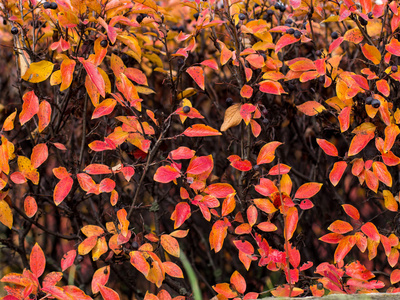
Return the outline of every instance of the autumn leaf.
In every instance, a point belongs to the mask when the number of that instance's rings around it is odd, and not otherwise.
[[[336,147],[331,143],[326,140],[317,138],[316,140],[318,144],[322,149],[325,153],[326,154],[332,156],[338,156],[338,151]]]
[[[236,103],[226,109],[224,117],[224,121],[222,125],[221,126],[220,131],[224,132],[225,131],[240,124],[241,120],[242,122],[242,117],[240,113],[241,103]]]
[[[39,109],[39,101],[37,96],[36,96],[34,91],[30,91],[30,92],[25,93],[22,99],[23,100],[23,104],[21,113],[19,114],[19,118],[21,125],[23,125],[31,119],[34,115],[38,113]]]
[[[39,132],[41,132],[50,124],[51,116],[52,111],[51,106],[47,101],[44,100],[40,103],[39,108],[39,109],[37,113],[39,119],[39,123],[38,128]]]
[[[322,184],[314,182],[310,182],[310,183],[303,184],[303,185],[299,187],[295,194],[294,198],[302,199],[314,197],[313,196],[318,193],[322,186]]]
[[[21,78],[26,81],[33,83],[38,83],[44,81],[49,77],[53,70],[54,66],[54,64],[48,61],[43,60],[43,61],[31,63],[28,70],[25,73]]]
[[[158,182],[165,183],[167,183],[176,179],[177,177],[178,179],[181,175],[180,171],[175,169],[175,168],[170,165],[166,165],[168,166],[163,166],[159,167],[154,175],[153,179]]]
[[[34,275],[38,278],[42,275],[45,269],[46,261],[45,255],[44,255],[43,251],[38,244],[37,242],[32,249],[30,256],[30,268]]]
[[[38,207],[35,199],[31,196],[27,196],[24,201],[24,210],[26,215],[30,218],[31,218],[36,214]]]
[[[180,250],[178,241],[173,237],[169,235],[163,234],[165,235],[161,235],[160,240],[161,245],[167,253],[176,257],[179,257],[180,255]]]
[[[100,290],[100,286],[104,286],[108,281],[110,274],[110,266],[105,266],[96,270],[92,278],[91,286],[92,290],[92,293],[95,294],[99,292]]]
[[[0,200],[0,222],[11,230],[13,223],[13,214],[8,204],[5,200]]]
[[[315,101],[308,101],[298,106],[297,105],[297,109],[301,111],[303,113],[309,116],[313,116],[327,109],[324,106],[319,103]]]
[[[333,169],[331,171],[329,175],[329,178],[333,186],[336,186],[339,182],[347,167],[347,163],[344,161],[341,161],[334,163]]]
[[[274,160],[275,156],[275,151],[278,146],[282,145],[282,143],[280,142],[274,142],[276,141],[265,144],[263,147],[262,147],[257,158],[257,165],[268,163],[272,162]]]
[[[182,134],[189,137],[197,137],[216,136],[221,135],[221,133],[217,130],[207,125],[199,124],[195,124],[185,130]]]
[[[194,66],[190,67],[186,70],[186,71],[198,85],[202,90],[205,90],[205,84],[204,73],[202,67]]]
[[[75,250],[71,250],[64,254],[61,260],[61,267],[62,271],[64,271],[74,263],[77,253],[77,251]]]

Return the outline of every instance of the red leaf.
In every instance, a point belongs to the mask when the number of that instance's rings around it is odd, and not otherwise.
[[[188,174],[198,175],[205,172],[209,170],[213,167],[213,162],[212,157],[208,156],[200,156],[202,157],[197,157],[192,160],[190,162],[186,172]]]
[[[381,241],[380,240],[380,236],[378,231],[376,227],[373,223],[369,222],[368,222],[361,227],[361,231],[368,237],[374,241],[377,242]]]
[[[352,140],[349,149],[348,156],[352,156],[357,154],[362,150],[365,148],[365,147],[369,142],[371,140],[375,137],[375,130],[376,126],[370,123],[363,123],[363,124],[359,126],[352,132],[357,134],[356,135]]]
[[[251,98],[251,97],[253,93],[253,89],[248,85],[244,85],[241,90],[240,93],[241,97],[246,98]]]
[[[98,69],[94,64],[87,60],[85,60],[81,57],[78,57],[79,61],[81,62],[85,69],[90,80],[96,88],[97,90],[104,99],[105,96],[105,83],[103,78]]]
[[[254,253],[254,249],[253,245],[249,242],[245,240],[234,240],[233,242],[235,246],[236,246],[238,250],[246,254],[251,255]]]
[[[350,125],[350,120],[351,106],[348,106],[343,108],[338,117],[338,118],[340,125],[341,132],[343,132],[347,131]]]
[[[231,166],[238,170],[246,172],[252,169],[252,165],[250,161],[246,160],[242,160],[238,155],[232,155],[228,157],[228,159],[231,163]]]
[[[206,60],[200,63],[201,65],[210,67],[211,68],[215,70],[218,70],[218,66],[217,62],[213,59],[208,59],[210,60]]]
[[[317,138],[316,140],[318,144],[327,155],[334,156],[334,157],[338,156],[338,151],[336,147],[331,143],[323,139],[319,139]]]
[[[261,178],[260,180],[260,184],[255,186],[256,191],[263,195],[267,197],[271,195],[272,193],[277,192],[278,192],[278,189],[274,183],[270,180],[266,178]],[[305,198],[307,198],[306,196]]]
[[[271,168],[268,174],[269,175],[281,175],[286,174],[290,171],[291,167],[287,165],[283,164],[278,164]]]
[[[100,286],[101,286],[105,285],[108,281],[110,274],[110,266],[105,266],[101,268],[100,268],[94,273],[91,284],[92,292],[94,294],[98,293],[100,290]]]
[[[358,220],[360,219],[360,215],[358,210],[353,206],[349,204],[343,204],[342,206],[347,215],[354,219],[354,220]]]
[[[47,160],[48,156],[48,148],[46,144],[44,143],[36,145],[32,150],[31,159],[32,166],[35,168],[38,168],[41,164]]]
[[[333,168],[331,171],[329,175],[329,178],[333,186],[336,186],[339,182],[343,174],[347,167],[347,163],[344,161],[340,161],[335,163],[334,164]]]
[[[61,267],[63,272],[73,264],[75,260],[77,252],[76,250],[71,250],[64,254],[61,260]]]
[[[329,233],[325,235],[318,239],[326,243],[335,244],[339,243],[343,238],[344,236],[340,234],[336,233]]]
[[[171,219],[175,221],[174,225],[174,229],[178,228],[189,218],[191,214],[191,210],[189,204],[185,202],[181,202],[176,205],[175,210],[171,216]]]
[[[195,152],[195,151],[187,147],[179,147],[178,149],[174,150],[169,153],[169,158],[173,160],[187,159],[191,159],[194,156]]]
[[[346,256],[353,247],[355,244],[355,238],[352,236],[345,236],[339,243],[339,244],[336,249],[334,255],[334,262],[337,263],[343,260],[345,256]]]
[[[205,86],[204,73],[202,67],[194,66],[190,67],[186,70],[186,71],[198,85],[202,90],[205,90]]]
[[[269,80],[266,80],[259,83],[259,90],[264,93],[277,95],[286,94],[286,93],[279,82],[277,82]]]
[[[22,125],[23,125],[31,119],[34,115],[38,113],[39,109],[39,100],[37,96],[35,95],[34,91],[30,91],[30,92],[25,93],[22,98],[23,102],[22,110],[20,114],[19,115],[19,119],[22,127]]]
[[[300,40],[300,38],[295,38],[294,35],[290,34],[284,34],[278,41],[276,44],[275,48],[275,52],[277,52],[281,50],[282,48],[286,46],[294,43]]]
[[[66,198],[69,193],[71,189],[73,184],[73,180],[72,178],[68,176],[60,180],[57,184],[54,190],[53,196],[55,204],[58,205]]]
[[[254,105],[247,103],[245,104],[243,104],[240,108],[240,115],[243,119],[245,121],[246,125],[248,125],[251,119],[252,115],[252,113],[256,111],[256,107]]]
[[[367,185],[370,189],[376,193],[377,193],[379,185],[379,181],[378,179],[373,172],[369,170],[365,170],[365,181]]]
[[[117,103],[117,101],[112,98],[107,98],[97,105],[92,115],[92,120],[93,120],[112,113]]]
[[[236,206],[236,202],[235,197],[236,193],[234,193],[229,195],[228,195],[226,199],[223,202],[221,212],[221,216],[225,216],[229,214],[234,210]]]
[[[306,200],[302,200],[299,205],[300,208],[304,210],[310,209],[315,206],[314,205],[309,199],[308,199],[304,199]]]
[[[217,130],[209,126],[201,124],[195,124],[185,130],[182,134],[189,137],[198,137],[213,136],[217,136],[222,134]]]
[[[386,166],[386,165],[381,162],[373,162],[372,166],[373,168],[373,172],[378,179],[380,181],[386,185],[390,187],[392,186],[392,177]]]
[[[294,198],[302,199],[314,197],[313,196],[318,193],[322,186],[322,184],[314,182],[310,182],[310,183],[303,184],[303,185],[299,187],[299,188],[295,194]]]
[[[388,97],[390,94],[390,87],[387,81],[383,79],[376,81],[375,83],[378,90],[381,93],[385,96]]]
[[[353,227],[347,222],[340,220],[335,220],[328,228],[328,230],[338,234],[344,234],[349,232],[353,230]]]
[[[392,147],[393,146],[397,136],[400,132],[400,131],[399,127],[395,124],[391,124],[385,128],[385,137],[383,149],[385,153],[386,152],[389,151]]]
[[[292,237],[297,227],[298,219],[298,211],[296,207],[291,207],[287,209],[286,214],[286,224],[287,228],[285,231],[285,236],[287,240],[290,240]]]
[[[45,255],[44,254],[37,242],[32,249],[30,257],[30,268],[33,274],[38,278],[42,275],[45,269],[46,261]]]
[[[392,38],[389,44],[386,44],[385,49],[390,53],[397,56],[400,56],[400,43],[397,39],[393,38]]]
[[[175,169],[175,168],[170,165],[166,165],[168,166],[163,166],[159,167],[154,175],[153,179],[158,182],[165,183],[172,181],[181,176],[180,171]]]
[[[101,192],[110,193],[115,188],[116,184],[113,180],[109,178],[106,178],[102,180],[99,185],[99,191]]]
[[[275,151],[278,146],[283,145],[281,144],[283,143],[274,141],[266,144],[262,147],[257,158],[257,165],[263,164],[265,163],[269,163],[273,161],[275,157]]]

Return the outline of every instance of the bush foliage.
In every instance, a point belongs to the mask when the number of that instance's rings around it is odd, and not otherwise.
[[[332,293],[400,292],[398,200],[400,152],[398,140],[400,117],[399,99],[400,9],[397,0],[332,0],[205,0],[165,1],[143,0],[3,0],[0,5],[3,24],[1,31],[1,65],[0,222],[1,264],[4,299],[172,299],[256,299],[265,296],[321,296]]]

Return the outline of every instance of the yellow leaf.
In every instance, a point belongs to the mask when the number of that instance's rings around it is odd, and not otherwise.
[[[0,222],[10,229],[12,228],[13,220],[13,215],[11,210],[8,204],[5,200],[0,200]]]
[[[41,61],[39,62],[31,63],[28,70],[26,72],[22,77],[23,80],[33,83],[38,83],[44,81],[49,77],[53,70],[54,66],[54,64],[48,61]]]

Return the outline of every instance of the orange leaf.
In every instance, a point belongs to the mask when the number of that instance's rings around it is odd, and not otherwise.
[[[383,193],[384,200],[384,204],[385,206],[388,210],[396,212],[398,209],[398,204],[393,195],[389,190],[384,190]]]
[[[211,156],[200,156],[202,157],[197,157],[191,160],[187,169],[186,173],[189,174],[198,175],[207,171],[213,168],[213,161]]]
[[[180,250],[178,241],[173,237],[169,235],[163,234],[162,236],[161,234],[160,241],[161,245],[167,253],[176,257],[179,257],[180,255]]]
[[[381,59],[381,54],[379,50],[374,46],[372,46],[368,44],[364,44],[361,48],[363,53],[366,58],[376,65],[380,63]]]
[[[39,132],[41,132],[49,125],[51,118],[51,113],[52,111],[51,106],[47,101],[43,100],[40,104],[38,113],[37,113],[39,121],[38,128]]]
[[[237,271],[235,271],[232,275],[230,279],[231,284],[232,284],[239,293],[244,294],[246,289],[246,282],[243,276]]]
[[[338,151],[336,147],[331,143],[326,140],[317,138],[316,140],[318,144],[322,149],[325,153],[326,154],[332,156],[338,156]]]
[[[352,42],[356,44],[359,44],[364,38],[363,34],[362,33],[359,28],[354,28],[350,30],[347,30],[343,37],[344,39],[344,40]]]
[[[165,271],[169,276],[177,278],[184,278],[183,272],[179,266],[172,262],[166,261],[168,262],[163,262],[163,267]]]
[[[115,188],[116,184],[113,180],[109,178],[106,178],[102,180],[99,185],[99,191],[101,192],[110,193]]]
[[[378,179],[380,181],[389,187],[393,186],[392,185],[392,177],[385,164],[381,162],[373,162],[372,166],[373,168],[373,172]]]
[[[36,214],[38,207],[36,201],[33,197],[29,196],[27,196],[24,201],[24,208],[26,215],[30,218],[31,218]]]
[[[236,193],[235,193],[228,195],[224,201],[222,205],[221,216],[225,216],[229,214],[234,210],[236,206],[236,202],[235,197]]]
[[[357,154],[362,150],[365,148],[365,147],[369,142],[371,140],[375,137],[375,133],[376,126],[371,123],[364,123],[359,126],[355,128],[355,129],[351,132],[356,134],[353,138],[350,145],[348,153],[348,156],[352,156]]]
[[[73,79],[73,75],[76,63],[75,60],[72,60],[68,58],[65,58],[62,62],[60,68],[62,78],[62,82],[60,87],[60,91],[63,91],[70,87],[71,84]]]
[[[117,103],[117,101],[112,98],[107,98],[96,106],[95,110],[93,111],[92,120],[95,119],[99,118],[103,116],[108,115],[112,113]]]
[[[303,199],[312,197],[316,194],[318,193],[322,186],[322,184],[314,182],[310,182],[310,183],[303,184],[303,185],[299,187],[299,188],[296,192],[294,198]]]
[[[30,92],[25,93],[22,99],[23,99],[23,104],[21,113],[19,114],[19,118],[21,125],[23,125],[31,119],[34,115],[38,113],[39,109],[39,100],[37,96],[35,95],[34,91],[30,91]]]
[[[260,184],[255,186],[256,191],[261,194],[267,197],[269,197],[272,193],[277,192],[278,192],[278,189],[274,183],[270,180],[266,178],[261,178],[260,180]]]
[[[261,148],[261,149],[257,158],[257,165],[263,164],[265,163],[269,163],[273,161],[275,157],[275,151],[278,146],[282,145],[282,143],[280,142],[271,142],[266,144]]]
[[[339,243],[343,238],[344,236],[340,234],[336,233],[328,233],[318,239],[326,243],[335,244]]]
[[[380,239],[380,236],[378,231],[376,227],[373,223],[369,222],[368,222],[361,227],[361,231],[368,237],[372,240],[379,243]]]
[[[253,201],[257,208],[268,214],[273,213],[278,210],[276,208],[269,199],[264,199],[261,198],[257,199],[253,199]]]
[[[301,111],[303,113],[309,116],[313,116],[327,109],[324,106],[319,103],[315,101],[308,101],[298,106],[297,105],[297,109]]]
[[[117,292],[112,289],[99,284],[98,286],[101,294],[103,298],[103,299],[110,300],[120,300],[120,298]]]
[[[213,224],[211,232],[209,238],[210,246],[211,250],[214,249],[215,253],[219,252],[222,248],[223,243],[225,238],[227,234],[227,230],[228,226],[227,226],[225,221],[223,220],[218,220]]]
[[[345,236],[339,243],[339,244],[336,249],[334,255],[334,262],[337,263],[343,260],[345,256],[346,256],[353,247],[355,244],[355,238],[352,236]]]
[[[360,219],[360,215],[358,210],[353,206],[349,204],[343,204],[342,206],[348,216],[349,216],[355,220],[359,220]]]
[[[198,85],[202,90],[205,90],[205,84],[204,73],[202,67],[194,66],[190,67],[186,70],[186,71]]]
[[[385,138],[384,142],[383,151],[386,152],[390,150],[394,144],[395,141],[397,136],[400,132],[400,131],[399,127],[395,124],[391,124],[385,128]]]
[[[340,125],[341,132],[343,132],[347,131],[350,125],[350,120],[351,108],[352,107],[348,106],[344,108],[343,108],[338,117],[338,118]]]
[[[400,43],[397,39],[393,38],[392,38],[389,44],[386,44],[385,49],[390,53],[397,56],[400,56]]]
[[[264,93],[277,95],[286,94],[286,93],[279,82],[277,82],[269,80],[266,80],[259,83],[259,90]]]
[[[5,131],[9,131],[13,129],[14,127],[14,121],[16,116],[17,110],[17,109],[7,117],[3,124],[2,130]]]
[[[213,286],[213,288],[217,293],[222,295],[227,298],[233,298],[237,296],[237,292],[232,290],[229,283],[220,283]]]
[[[378,193],[377,192],[379,185],[379,181],[378,179],[373,172],[369,170],[365,170],[365,180],[367,185],[370,189],[376,193]]]
[[[146,259],[141,251],[132,251],[129,253],[130,257],[130,263],[140,272],[145,276],[147,277],[147,274],[148,276],[150,270],[150,266]]]
[[[398,269],[396,269],[392,271],[390,275],[390,280],[391,284],[395,284],[400,281],[400,270]]]
[[[347,167],[347,163],[344,161],[340,161],[335,163],[334,164],[333,168],[331,171],[329,175],[329,178],[333,186],[336,186],[339,182],[343,174]]]
[[[44,270],[45,270],[46,260],[45,256],[40,246],[39,246],[37,242],[32,249],[30,257],[30,268],[33,274],[38,278],[43,274]]]
[[[384,96],[388,97],[390,94],[390,87],[387,81],[383,79],[379,80],[380,81],[375,82],[377,88],[379,92],[383,94]]]
[[[217,198],[224,198],[228,196],[230,194],[236,192],[235,190],[230,184],[226,183],[215,183],[217,184],[212,184],[207,187],[204,191],[204,192]]]
[[[112,170],[108,166],[101,164],[89,164],[83,171],[85,172],[92,175],[107,174],[112,174]]]
[[[300,288],[294,287],[291,288],[288,284],[283,284],[285,285],[278,286],[275,290],[271,291],[271,294],[275,297],[287,297],[292,296],[290,297],[295,297],[303,293],[304,291],[304,290]]]
[[[251,98],[251,97],[253,93],[253,89],[248,85],[244,85],[242,88],[240,93],[241,97],[246,98]]]
[[[349,232],[353,230],[353,227],[347,222],[340,220],[335,220],[328,228],[328,230],[338,234],[344,234]]]
[[[182,134],[189,137],[198,137],[213,136],[217,136],[222,134],[217,130],[209,126],[201,124],[195,124],[185,130]]]
[[[251,54],[247,56],[246,59],[250,64],[250,65],[256,69],[261,69],[263,67],[264,63],[264,57],[259,54]]]

